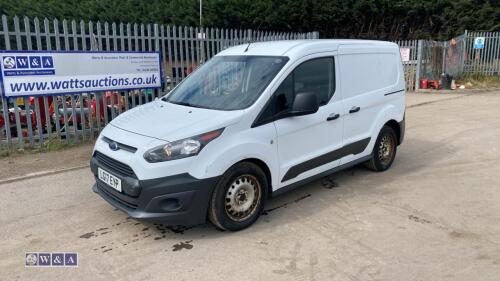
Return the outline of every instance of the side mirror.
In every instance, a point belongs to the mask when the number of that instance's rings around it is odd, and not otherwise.
[[[303,93],[297,93],[294,100],[290,114],[292,116],[300,116],[305,115],[312,114],[317,112],[319,108],[319,104],[317,100],[317,98],[315,94],[310,92],[305,92]]]

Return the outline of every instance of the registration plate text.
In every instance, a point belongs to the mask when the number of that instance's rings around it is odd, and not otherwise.
[[[122,192],[121,181],[119,178],[104,170],[100,168],[98,168],[98,178],[109,186],[120,192]]]

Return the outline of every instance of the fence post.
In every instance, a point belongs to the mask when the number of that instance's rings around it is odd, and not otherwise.
[[[5,129],[7,141],[7,147],[10,149],[12,146],[12,141],[11,137],[12,137],[10,128],[11,128],[9,116],[9,107],[8,109],[9,100],[7,97],[3,98],[2,90],[0,86],[0,97],[2,100],[2,106],[3,114],[5,125]],[[9,32],[7,24],[7,18],[4,14],[3,16],[2,14],[3,37],[4,35],[5,48],[6,50],[10,50],[10,41]]]
[[[441,74],[445,73],[446,71],[446,61],[445,56],[446,58],[446,51],[448,47],[449,49],[449,45],[447,41],[443,41],[445,42],[442,42],[442,65]]]
[[[467,47],[468,34],[468,30],[466,29],[464,33],[463,48],[461,51],[460,58],[460,63],[459,70],[460,68],[459,75],[461,76],[463,75],[465,67],[464,62],[465,64],[465,58],[464,56],[468,53],[466,49]]]
[[[420,74],[422,55],[423,47],[422,49],[423,42],[422,40],[418,40],[417,51],[417,65],[415,81],[415,91],[418,91],[420,88]]]

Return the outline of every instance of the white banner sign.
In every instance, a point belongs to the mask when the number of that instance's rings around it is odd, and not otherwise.
[[[410,48],[400,48],[400,50],[401,58],[403,62],[407,62],[410,61]]]
[[[0,51],[1,61],[0,65],[3,95],[7,97],[89,92],[116,90],[126,90],[146,88],[161,88],[160,54],[156,52],[56,52],[35,51],[18,52]]]

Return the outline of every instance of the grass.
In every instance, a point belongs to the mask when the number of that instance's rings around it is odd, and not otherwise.
[[[33,147],[27,146],[23,148],[14,148],[10,149],[0,150],[0,159],[8,157],[12,157],[29,154],[43,153],[48,152],[59,151],[67,149],[83,144],[88,142],[70,142],[60,139],[54,136],[53,138],[46,140],[41,144],[36,144]]]
[[[500,76],[494,76],[474,75],[470,75],[457,79],[456,83],[458,83],[461,85],[465,85],[466,89],[475,89],[496,88],[500,88]]]

